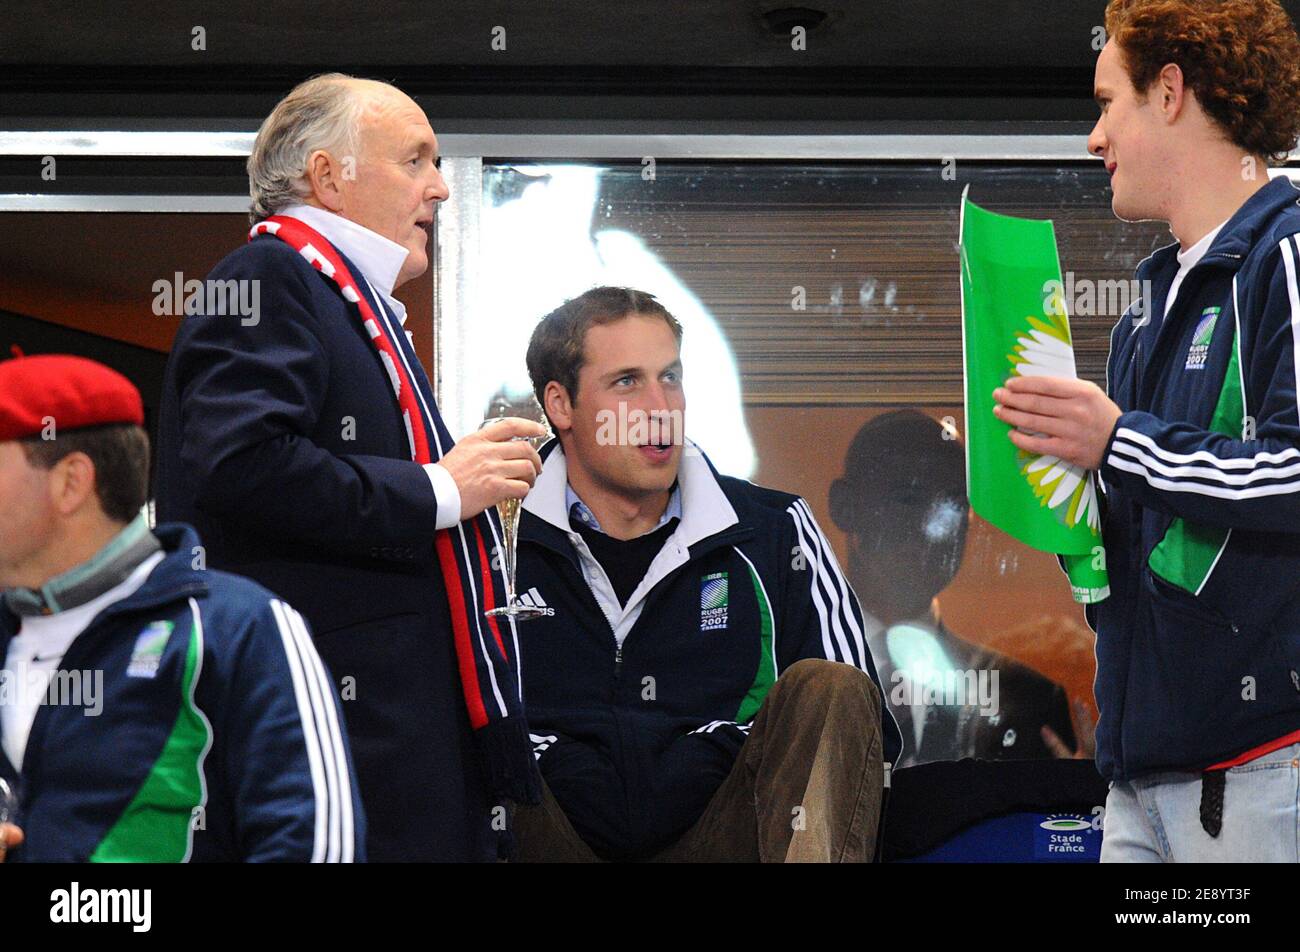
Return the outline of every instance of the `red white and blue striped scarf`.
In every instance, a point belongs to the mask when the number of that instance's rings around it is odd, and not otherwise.
[[[491,539],[494,548],[503,544],[493,509],[435,534],[435,548],[448,599],[459,672],[471,725],[483,757],[490,790],[497,796],[532,805],[540,802],[540,780],[522,711],[517,632],[511,621],[509,650],[495,618],[484,618],[484,610],[504,603],[505,587],[502,569],[494,570],[485,540]],[[251,228],[249,241],[265,233],[285,241],[338,287],[344,299],[358,308],[363,326],[386,371],[404,420],[413,461],[424,465],[440,459],[454,442],[438,411],[430,385],[411,348],[382,306],[378,315],[339,253],[324,237],[305,223],[287,216],[271,216]]]

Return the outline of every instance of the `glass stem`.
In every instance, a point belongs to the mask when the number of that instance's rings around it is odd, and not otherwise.
[[[517,553],[516,549],[517,541],[512,534],[504,546],[505,552],[505,571],[507,603],[507,607],[513,607],[517,604],[516,585]]]

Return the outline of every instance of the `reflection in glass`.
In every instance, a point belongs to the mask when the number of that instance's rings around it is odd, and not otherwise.
[[[655,293],[684,323],[688,432],[721,471],[805,496],[823,526],[863,605],[865,630],[885,690],[915,761],[970,756],[1016,759],[1087,750],[1093,724],[1093,637],[1053,558],[1027,549],[968,513],[960,439],[964,427],[957,238],[958,201],[964,187],[996,211],[1056,221],[1067,287],[1084,294],[1106,282],[1129,282],[1138,262],[1172,239],[1164,225],[1115,221],[1105,169],[1083,157],[1078,163],[962,163],[954,179],[936,163],[658,162],[651,176],[638,160],[595,165],[490,163],[483,166],[476,318],[467,322],[465,428],[472,428],[493,396],[528,392],[523,356],[533,325],[543,313],[596,283],[624,284]],[[1121,313],[1099,300],[1069,299],[1080,376],[1102,382],[1111,329]],[[912,411],[897,429],[869,422],[902,409]],[[944,690],[960,677],[967,693],[959,699]]]
[[[688,433],[723,474],[747,477],[753,474],[755,455],[744,417],[739,372],[730,346],[712,312],[648,244],[645,237],[607,224],[600,199],[602,170],[595,166],[549,165],[490,167],[484,169],[484,201],[480,221],[480,311],[493,318],[465,331],[479,337],[468,340],[467,354],[483,363],[467,376],[466,412],[480,413],[498,391],[512,398],[531,390],[523,359],[533,326],[546,313],[589,288],[600,285],[632,287],[654,294],[682,323],[684,380],[690,405],[699,410],[688,415]]]

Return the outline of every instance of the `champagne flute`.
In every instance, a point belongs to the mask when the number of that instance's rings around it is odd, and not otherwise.
[[[500,500],[495,506],[502,525],[503,539],[503,564],[506,583],[506,605],[485,611],[486,617],[508,617],[518,621],[529,620],[546,614],[543,608],[523,603],[516,593],[517,553],[517,537],[523,499],[513,497]],[[539,449],[552,435],[545,413],[535,400],[529,400],[527,404],[507,406],[501,403],[494,404],[493,414],[481,424],[481,428],[511,417],[528,419],[541,424],[547,430],[543,435],[536,437],[515,437],[516,440],[527,440],[534,449]]]
[[[14,824],[17,818],[19,803],[18,797],[10,785],[4,778],[0,776],[0,827],[9,824]],[[3,860],[7,851],[7,844],[0,839],[0,860]]]

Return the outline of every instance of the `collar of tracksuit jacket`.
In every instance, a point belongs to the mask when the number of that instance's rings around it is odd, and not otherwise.
[[[1177,257],[1182,245],[1176,242],[1158,249],[1139,264],[1136,275],[1140,287],[1151,281],[1152,295],[1144,310],[1153,317],[1142,330],[1137,358],[1144,365],[1152,363],[1158,353],[1183,332],[1178,315],[1196,290],[1192,278],[1210,268],[1233,273],[1242,267],[1246,257],[1262,236],[1261,231],[1269,227],[1278,209],[1297,202],[1298,192],[1288,177],[1280,176],[1251,196],[1224,225],[1201,260],[1188,271],[1179,290],[1179,298],[1164,319],[1154,317],[1165,313],[1168,293],[1178,272]],[[1155,374],[1142,375],[1136,406],[1148,406],[1153,395],[1147,391],[1156,385],[1158,378]]]
[[[519,540],[536,543],[568,559],[583,576],[621,646],[641,614],[649,593],[681,566],[718,547],[751,537],[754,531],[745,526],[719,484],[713,466],[693,442],[685,440],[678,477],[683,517],[674,531],[668,538],[625,605],[620,605],[612,584],[581,535],[571,527],[566,502],[567,462],[557,439],[553,440],[542,449],[544,467],[522,508],[538,518],[521,522]]]
[[[1178,241],[1160,248],[1140,262],[1134,273],[1139,287],[1151,287],[1150,300],[1143,300],[1143,315],[1152,315],[1145,325],[1135,325],[1135,311],[1131,307],[1111,331],[1111,355],[1122,354],[1126,369],[1114,368],[1123,378],[1123,393],[1113,390],[1109,395],[1127,409],[1151,409],[1162,375],[1153,371],[1161,366],[1158,359],[1168,348],[1175,346],[1186,330],[1181,315],[1188,312],[1187,303],[1198,296],[1198,285],[1210,270],[1231,282],[1231,300],[1236,304],[1236,275],[1282,208],[1297,203],[1300,192],[1288,177],[1279,176],[1251,196],[1224,225],[1199,262],[1187,271],[1172,307],[1165,315],[1168,294],[1179,269],[1177,257],[1182,248]],[[1116,435],[1123,421],[1117,421],[1104,450],[1101,472],[1102,506],[1107,505],[1107,467]],[[1132,346],[1122,338],[1124,330],[1129,329]],[[1120,382],[1111,378],[1111,388]]]
[[[186,524],[163,524],[152,530],[167,556],[132,595],[108,606],[93,619],[85,630],[89,632],[107,618],[116,615],[151,610],[159,606],[205,594],[208,587],[202,572],[193,569],[192,559],[174,557],[183,552],[191,552],[196,557],[200,554],[198,534]],[[17,632],[21,618],[6,607],[0,610],[0,660],[3,656],[9,641]]]
[[[104,623],[110,618],[138,613],[152,613],[159,607],[204,596],[209,588],[202,573],[193,568],[193,559],[200,555],[198,535],[190,526],[178,523],[159,526],[152,531],[162,545],[165,556],[140,587],[130,596],[105,607],[73,642],[59,665],[60,670],[75,670],[85,666],[80,659],[93,652],[105,630]],[[52,708],[42,703],[32,725],[25,764],[29,771],[39,756],[44,725]],[[0,664],[7,655],[9,643],[17,632],[21,619],[0,600]],[[0,774],[12,779],[17,779],[17,771],[0,750]]]

